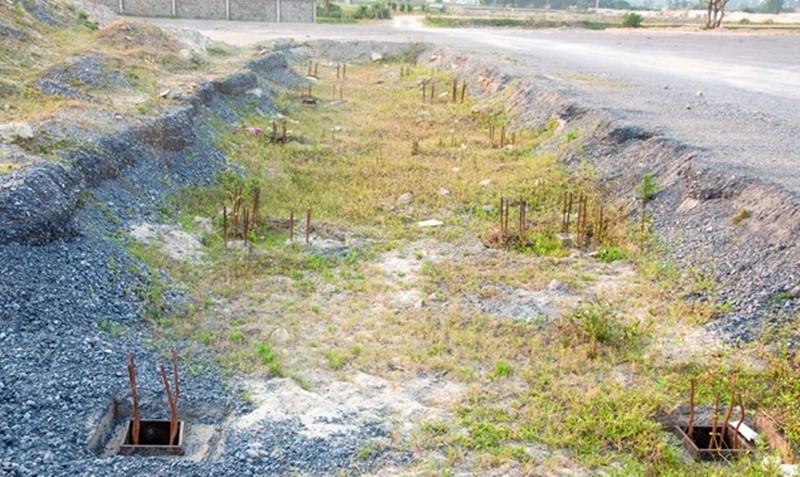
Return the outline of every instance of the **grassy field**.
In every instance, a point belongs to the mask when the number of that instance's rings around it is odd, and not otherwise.
[[[559,162],[560,153],[581,148],[580,134],[551,124],[540,130],[505,131],[507,144],[500,148],[500,133],[511,120],[502,102],[513,86],[503,94],[460,102],[460,85],[452,102],[452,76],[405,64],[349,66],[346,79],[336,79],[336,69],[323,63],[312,91],[313,101],[302,92],[285,91],[278,102],[286,117],[249,116],[242,125],[263,130],[262,135],[219,124],[217,144],[244,173],[225,173],[214,187],[181,191],[173,200],[181,212],[172,218],[192,232],[194,216],[213,217],[213,232],[204,234],[205,263],[188,269],[145,249],[141,258],[155,260],[188,286],[195,298],[183,315],[155,317],[164,336],[196,340],[218,350],[221,362],[233,374],[290,378],[311,391],[321,376],[346,381],[356,373],[370,373],[397,383],[428,375],[457,384],[464,391],[441,403],[443,417],[415,422],[412,433],[398,433],[392,445],[415,453],[413,470],[425,475],[447,475],[460,470],[535,475],[566,469],[601,469],[610,475],[775,475],[759,458],[725,466],[705,466],[684,461],[676,440],[664,431],[658,418],[687,403],[691,378],[697,380],[697,403],[710,406],[718,392],[722,403],[731,400],[729,382],[735,374],[747,409],[763,408],[780,417],[792,439],[800,435],[800,423],[794,405],[800,395],[796,368],[781,348],[785,337],[771,336],[772,346],[726,347],[707,337],[700,326],[727,309],[713,302],[714,283],[694,270],[679,270],[659,256],[656,236],[629,225],[630,212],[600,192],[590,166],[568,171]],[[564,193],[585,195],[591,211],[602,204],[606,215],[605,233],[578,249],[561,234]],[[237,200],[250,205],[259,189],[258,219],[246,232],[221,216],[222,207],[229,211]],[[511,201],[510,240],[500,232],[499,204],[504,197]],[[517,233],[517,205],[522,198],[529,204],[524,233]],[[286,120],[288,144],[271,141],[274,120],[279,137]],[[305,217],[312,210],[312,244],[305,244]],[[425,228],[418,221],[441,220],[442,226]],[[294,241],[289,241],[292,209],[295,217]],[[701,291],[712,298],[704,301],[691,299]]]

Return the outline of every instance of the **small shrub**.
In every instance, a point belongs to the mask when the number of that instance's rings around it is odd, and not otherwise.
[[[736,225],[740,224],[747,219],[751,217],[751,215],[752,215],[750,211],[746,209],[741,209],[738,213],[731,218],[732,223]]]
[[[782,306],[786,302],[792,300],[792,295],[788,292],[784,291],[780,291],[774,293],[770,295],[768,302],[770,306]]]
[[[414,156],[419,155],[421,151],[419,141],[418,139],[413,139],[411,143],[411,155]]]
[[[88,19],[88,13],[84,11],[80,11],[78,14],[78,18],[83,21],[89,20]]]
[[[576,338],[591,345],[600,344],[614,348],[620,348],[632,345],[638,340],[640,333],[639,327],[634,324],[627,324],[622,321],[607,303],[599,302],[582,305],[567,317],[567,328],[571,330]]]
[[[123,334],[124,330],[125,330],[124,326],[107,318],[104,318],[97,322],[97,326],[98,330],[109,335],[111,338],[116,338]]]
[[[600,247],[598,250],[598,258],[601,262],[608,263],[612,263],[616,261],[625,259],[626,255],[624,251],[617,247]]]
[[[533,235],[530,239],[531,251],[538,256],[560,257],[566,255],[566,252],[561,241],[554,233],[548,232],[543,232]]]
[[[423,433],[434,436],[439,436],[447,434],[448,430],[448,426],[443,422],[433,420],[435,421],[428,421],[422,424],[421,429]]]
[[[346,364],[345,356],[334,350],[329,350],[325,352],[325,354],[330,368],[335,371],[343,370]]]
[[[232,342],[233,343],[240,343],[244,342],[244,336],[242,332],[240,331],[231,331],[228,336],[228,340]]]
[[[648,172],[644,174],[642,182],[636,186],[635,191],[639,199],[644,199],[645,201],[649,201],[653,199],[659,190],[658,186],[655,182],[653,174]]]
[[[256,353],[259,360],[261,364],[266,365],[276,362],[276,357],[272,348],[269,343],[262,342],[257,344],[256,349]]]
[[[644,19],[642,15],[632,12],[627,12],[623,18],[622,22],[622,26],[626,28],[640,28]]]
[[[514,372],[513,367],[506,361],[502,360],[497,362],[494,371],[490,374],[490,379],[494,379],[504,377],[510,377]]]

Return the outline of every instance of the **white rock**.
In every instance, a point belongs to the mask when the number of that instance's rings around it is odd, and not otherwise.
[[[457,173],[461,171],[461,168],[459,167],[454,167],[450,170],[453,170],[451,171]]]
[[[780,472],[781,476],[786,477],[791,477],[800,476],[800,468],[798,465],[790,464],[780,464]]]
[[[274,343],[280,344],[289,342],[292,338],[292,336],[286,329],[282,328],[278,328],[272,332],[270,336],[270,340]]]
[[[566,287],[563,283],[559,281],[554,279],[548,285],[548,290],[552,292],[558,292],[563,291],[567,288]]]
[[[441,196],[447,196],[451,193],[450,192],[449,190],[445,188],[441,188],[440,190],[439,188],[438,194]]]
[[[484,186],[482,187],[489,186],[492,182],[492,180],[490,179],[485,179],[479,182],[479,186]]]
[[[699,90],[696,93],[696,97],[703,97],[704,95],[703,91]]]
[[[201,233],[206,235],[210,235],[214,233],[212,221],[210,218],[195,216],[192,220],[192,224]]]
[[[487,205],[484,205],[480,208],[485,212],[490,213],[494,211],[495,209],[495,207],[494,206],[490,204],[485,204]]]
[[[437,227],[443,225],[443,222],[438,220],[432,219],[428,220],[418,222],[418,226],[423,228],[432,227]]]
[[[376,62],[381,61],[383,60],[383,56],[382,54],[377,52],[373,52],[371,55],[371,61]]]
[[[34,132],[32,126],[27,122],[12,122],[0,125],[0,138],[7,140],[13,140],[17,138],[26,140],[34,138]]]
[[[409,193],[411,192],[407,192],[402,194],[397,198],[396,202],[399,204],[410,204],[413,198],[413,194]]]
[[[185,60],[190,60],[192,56],[192,54],[191,50],[187,49],[181,49],[179,52],[179,56],[182,60],[187,61]]]

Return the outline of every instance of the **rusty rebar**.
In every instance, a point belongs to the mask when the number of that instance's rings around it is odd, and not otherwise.
[[[458,89],[457,79],[453,79],[452,86],[452,103],[456,103],[457,99],[457,95]]]
[[[725,438],[731,415],[734,407],[735,407],[736,389],[736,374],[733,374],[731,380],[731,402],[726,415],[721,433],[721,439],[724,444]]]
[[[740,418],[735,428],[734,438],[733,440],[734,444],[734,448],[739,448],[738,439],[739,435],[740,427],[744,421],[745,417],[745,409],[743,404],[743,400],[740,393],[739,396]]]
[[[170,408],[170,433],[169,444],[170,446],[177,445],[176,439],[178,431],[177,402],[176,404],[175,398],[171,392],[169,382],[163,365],[160,365],[160,372]]]
[[[285,119],[282,123],[282,140],[283,144],[287,144],[288,142],[287,122]]]
[[[316,78],[320,77],[318,75],[319,64],[320,63],[316,62],[314,68],[314,77]]]
[[[690,439],[693,439],[693,434],[694,430],[693,428],[695,413],[695,381],[693,377],[690,381],[690,405],[689,403],[690,411],[689,420],[687,434]]]
[[[641,251],[644,252],[645,246],[646,220],[646,216],[647,194],[646,187],[643,186],[642,200],[641,223]]]
[[[460,99],[460,103],[463,104],[464,102],[466,91],[466,82],[465,80],[462,84]]]
[[[251,228],[255,230],[257,226],[258,215],[260,203],[260,187],[255,189],[254,194],[253,203],[252,216],[251,220],[252,222],[252,226]]]
[[[133,417],[133,421],[131,429],[131,441],[133,445],[139,445],[140,435],[141,419],[139,409],[136,376],[136,370],[134,360],[134,353],[129,353],[129,363],[127,367],[132,395]]]
[[[504,125],[501,125],[500,136],[500,148],[501,148],[505,147],[506,135],[505,123]]]
[[[572,209],[573,203],[573,193],[569,191],[568,195],[568,199],[566,211],[565,216],[565,220],[564,233],[569,233],[571,218]]]
[[[295,213],[295,209],[293,207],[290,212],[289,226],[290,236],[290,242],[293,242],[294,238]]]
[[[223,239],[225,247],[227,248],[228,238],[228,225],[227,221],[228,217],[227,208],[224,204],[223,206]]]
[[[431,81],[430,96],[430,104],[434,104],[435,88],[435,82],[433,81]]]
[[[423,103],[426,101],[427,97],[427,83],[428,82],[424,81],[422,83],[422,97]]]
[[[245,206],[243,212],[243,239],[246,245],[247,241],[248,243],[249,229],[249,212],[247,206]]]
[[[310,243],[311,228],[312,210],[310,207],[307,211],[306,230],[305,237],[306,243]]]
[[[505,233],[507,236],[509,232],[509,228],[510,206],[510,201],[506,198],[505,204],[505,208],[504,227]]]
[[[710,450],[717,445],[717,440],[716,433],[718,418],[718,411],[720,399],[719,391],[718,393],[717,391],[714,409],[713,421],[711,433],[708,445],[708,450]]]
[[[172,354],[173,376],[174,383],[176,404],[180,397],[180,390],[178,372],[178,358],[177,351],[173,348]]]

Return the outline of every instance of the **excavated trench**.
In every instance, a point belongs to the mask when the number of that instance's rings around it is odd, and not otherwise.
[[[288,44],[249,63],[247,70],[220,80],[205,83],[177,109],[147,123],[91,139],[91,146],[65,153],[61,162],[40,162],[21,171],[0,177],[0,288],[6,292],[0,303],[0,320],[6,330],[1,335],[5,403],[0,409],[7,419],[0,427],[0,440],[23,464],[3,462],[1,469],[22,474],[55,468],[68,473],[74,453],[85,459],[115,453],[124,439],[129,411],[119,403],[127,399],[119,363],[104,338],[95,338],[97,317],[103,315],[136,331],[127,338],[130,349],[141,350],[149,332],[138,318],[146,300],[130,291],[147,288],[150,275],[114,241],[114,236],[133,223],[153,217],[163,198],[180,187],[207,184],[226,166],[225,157],[214,147],[215,131],[210,122],[221,120],[232,128],[238,120],[237,107],[246,103],[267,115],[279,114],[270,99],[275,85],[294,88],[306,81],[292,72],[286,58],[297,61],[313,56],[339,60],[368,60],[376,50],[385,58],[413,55],[418,63],[450,69],[470,86],[470,95],[489,97],[511,86],[515,90],[504,106],[516,116],[516,127],[542,127],[554,119],[562,130],[579,132],[582,153],[563,158],[567,164],[591,163],[611,196],[627,201],[636,210],[635,186],[647,172],[653,173],[660,189],[650,209],[654,226],[675,261],[713,275],[721,283],[718,300],[732,305],[732,310],[708,326],[728,339],[752,340],[770,323],[796,315],[800,288],[797,266],[800,254],[793,240],[800,235],[800,200],[792,194],[753,178],[734,176],[704,165],[704,151],[635,127],[618,125],[604,114],[581,107],[543,85],[516,78],[464,56],[431,47],[361,42],[350,46],[327,41],[304,44]],[[225,422],[253,410],[211,373],[188,387],[186,396],[197,396],[186,404],[188,461],[208,462],[220,457]],[[61,416],[42,440],[30,439],[33,411],[39,416]],[[295,455],[286,458],[307,460],[306,472],[324,469],[325,459],[348,459],[329,449],[319,457]],[[161,407],[155,381],[146,385],[145,406]],[[229,444],[235,456],[262,452],[243,440]],[[316,439],[273,428],[290,442]],[[386,429],[364,427],[363,435],[384,437]],[[167,295],[167,307],[180,302],[180,294]],[[544,144],[543,148],[558,152],[558,144]],[[746,221],[733,219],[746,210]],[[700,292],[692,299],[711,299]],[[95,464],[100,472],[111,464]],[[352,455],[358,444],[349,443]],[[234,471],[233,464],[219,471]],[[69,370],[67,380],[59,370]]]

